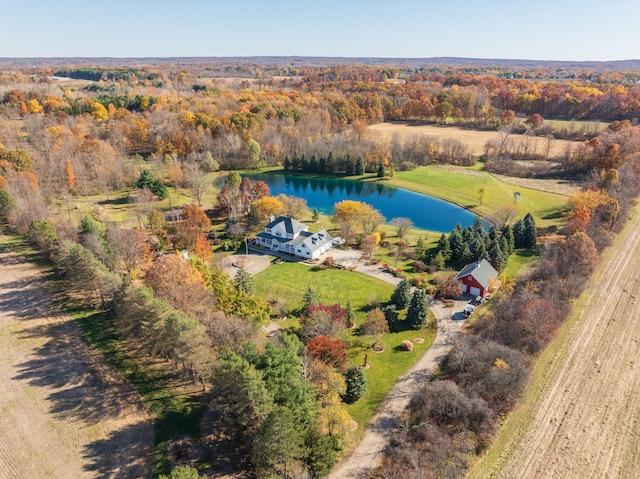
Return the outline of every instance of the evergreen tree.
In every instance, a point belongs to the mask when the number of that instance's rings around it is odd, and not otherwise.
[[[451,261],[457,264],[461,259],[463,255],[463,250],[465,246],[461,231],[455,228],[449,236],[449,243],[451,254]]]
[[[503,254],[498,240],[493,241],[491,247],[489,251],[489,261],[495,269],[499,272],[503,270],[506,265],[506,260]]]
[[[291,410],[285,406],[278,406],[266,418],[255,437],[252,446],[251,461],[255,469],[256,475],[259,479],[266,479],[276,477],[294,477],[289,474],[295,471],[303,471],[306,452],[304,445],[304,428],[301,428]]]
[[[480,217],[476,217],[472,228],[476,236],[484,237],[485,233],[484,225]]]
[[[438,250],[442,250],[447,246],[448,246],[450,250],[450,244],[448,238],[443,232],[437,243],[437,246]]]
[[[523,247],[527,248],[531,248],[535,247],[537,240],[537,228],[533,216],[528,212],[524,219],[523,243]]]
[[[327,171],[327,160],[322,155],[319,160],[318,169],[318,171],[322,173],[326,173]]]
[[[255,295],[255,281],[248,271],[244,266],[240,266],[234,278],[235,285],[237,290],[245,293],[252,296]]]
[[[378,178],[385,178],[386,174],[386,170],[384,165],[381,161],[378,166],[377,175]]]
[[[506,237],[504,235],[500,238],[499,242],[500,248],[503,255],[505,259],[506,262],[511,254],[508,242]]]
[[[355,315],[354,313],[350,298],[347,302],[346,309],[347,323],[350,328],[355,326]]]
[[[286,155],[284,161],[284,170],[287,171],[291,170],[292,166],[291,161],[288,155]]]
[[[300,170],[300,161],[301,161],[297,153],[298,152],[295,152],[291,164],[291,170],[296,171]]]
[[[303,171],[309,171],[310,166],[309,161],[305,153],[304,152],[300,160],[300,170]]]
[[[139,178],[136,183],[136,187],[139,189],[147,188],[155,195],[163,199],[168,197],[169,193],[167,187],[160,181],[155,179],[150,171],[145,169],[142,172]]]
[[[362,397],[367,392],[367,378],[363,369],[359,366],[349,366],[345,373],[346,391],[343,397],[343,401],[348,404],[352,404]]]
[[[411,299],[411,285],[408,279],[405,278],[397,285],[392,295],[390,300],[390,304],[395,305],[395,308],[399,310],[407,307]]]
[[[16,208],[16,204],[15,200],[9,192],[4,189],[0,189],[0,222],[6,222],[9,220],[11,212]]]
[[[390,332],[394,332],[399,318],[394,306],[390,304],[386,306],[382,310]]]
[[[426,325],[428,312],[428,304],[426,294],[424,290],[420,288],[416,288],[411,301],[407,314],[406,320],[411,328],[417,330],[422,328]]]
[[[332,151],[330,151],[326,161],[326,172],[329,173],[335,173],[337,170],[337,161]]]
[[[349,153],[346,158],[345,161],[345,175],[350,176],[354,175],[355,171],[355,163],[351,154]]]
[[[516,222],[513,228],[514,244],[515,248],[520,248],[524,247],[524,229],[525,231],[524,221],[521,219]]]
[[[312,473],[311,477],[320,478],[327,476],[335,464],[335,437],[323,435],[316,427],[309,429],[305,443],[308,454],[306,461]]]
[[[489,230],[488,237],[490,244],[499,238],[499,234],[497,228],[494,226],[492,226]]]
[[[444,270],[446,265],[447,260],[445,258],[442,251],[438,251],[438,253],[433,257],[430,264],[440,271]]]
[[[312,219],[315,223],[316,222],[319,220],[319,213],[317,209],[317,208],[314,207],[312,214]]]
[[[426,244],[421,235],[418,239],[414,248],[415,254],[418,259],[423,260],[426,254]]]
[[[469,245],[468,244],[464,244],[462,250],[458,259],[458,266],[462,267],[463,266],[472,262],[476,259]]]
[[[468,227],[463,230],[462,237],[465,244],[469,245],[473,242],[476,237],[476,235],[472,227]]]
[[[472,243],[470,248],[471,250],[472,256],[476,259],[488,258],[488,254],[485,242],[476,238]]]
[[[321,171],[323,170],[319,170],[319,165],[317,157],[315,153],[311,155],[310,162],[310,171],[312,172],[316,172]]]
[[[309,285],[308,288],[303,297],[303,301],[302,312],[306,312],[310,305],[318,305],[318,300],[316,291]]]
[[[364,161],[362,157],[358,157],[356,164],[355,173],[357,175],[364,175],[365,171]]]
[[[506,251],[509,255],[513,254],[515,248],[515,244],[513,227],[510,225],[506,225],[503,229],[502,236],[505,240],[507,247],[504,251]]]

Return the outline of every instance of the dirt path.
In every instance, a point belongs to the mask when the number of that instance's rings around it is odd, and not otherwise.
[[[44,478],[128,478],[149,477],[153,447],[153,423],[139,396],[105,360],[82,342],[77,325],[53,306],[51,293],[43,275],[34,265],[25,261],[14,253],[0,252],[0,479]]]
[[[404,376],[400,377],[385,399],[365,432],[362,440],[354,451],[339,462],[327,479],[344,479],[368,477],[371,471],[378,466],[383,456],[383,452],[390,440],[397,421],[408,404],[412,396],[426,381],[450,349],[458,336],[463,322],[450,320],[451,311],[443,308],[437,304],[430,306],[436,318],[438,329],[437,335],[432,345]]]
[[[527,406],[528,424],[522,426],[516,437],[507,437],[498,451],[500,455],[494,464],[480,464],[469,476],[480,478],[490,477],[534,479],[555,478],[640,478],[640,310],[640,218],[636,207],[635,218],[616,241],[616,245],[591,281],[586,304],[548,370],[541,394]]]

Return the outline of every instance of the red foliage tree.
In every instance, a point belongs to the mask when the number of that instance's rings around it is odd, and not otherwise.
[[[307,345],[307,349],[311,355],[326,364],[334,367],[343,372],[345,370],[348,358],[346,345],[343,340],[338,338],[332,339],[325,336],[317,336],[310,341]]]

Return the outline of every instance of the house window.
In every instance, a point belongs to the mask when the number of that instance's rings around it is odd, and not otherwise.
[[[276,234],[276,236],[281,236],[281,235],[280,231],[277,231]]]

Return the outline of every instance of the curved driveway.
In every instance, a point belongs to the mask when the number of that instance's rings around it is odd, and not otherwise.
[[[444,309],[438,302],[429,306],[437,321],[437,335],[432,345],[412,367],[406,374],[400,377],[378,409],[359,444],[351,454],[342,458],[327,479],[346,479],[367,477],[379,464],[383,456],[384,450],[391,438],[397,422],[413,395],[428,379],[451,348],[459,334],[463,321],[455,321],[451,319],[451,310]],[[390,274],[382,272],[379,267],[363,265],[357,260],[356,270],[396,285],[400,280]]]

